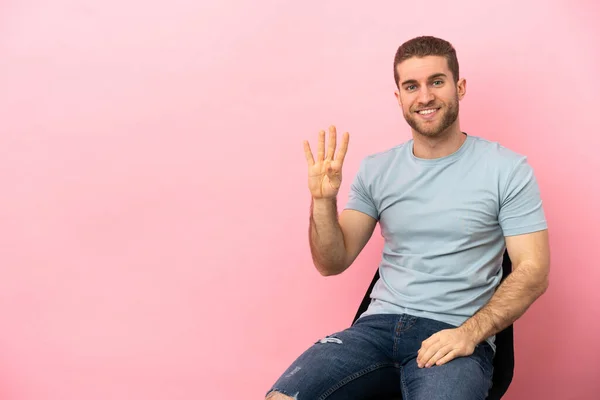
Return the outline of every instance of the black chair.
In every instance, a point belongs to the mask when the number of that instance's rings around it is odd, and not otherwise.
[[[497,334],[495,340],[496,348],[496,352],[493,363],[494,369],[492,381],[492,386],[488,394],[487,400],[499,400],[506,392],[512,380],[514,371],[514,348],[513,325],[511,325]],[[371,300],[370,295],[373,288],[379,277],[379,272],[377,271],[361,303],[352,323],[353,324],[367,308]],[[512,264],[507,251],[505,251],[502,265],[503,273],[502,282],[512,271]],[[393,399],[387,398],[382,400],[399,400],[402,398]]]

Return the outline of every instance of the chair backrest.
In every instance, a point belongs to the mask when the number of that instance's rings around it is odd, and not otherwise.
[[[492,386],[488,394],[487,400],[499,400],[506,392],[512,380],[514,372],[514,348],[513,325],[511,325],[497,334],[495,340],[496,348],[496,352],[493,363],[494,367],[492,382]],[[375,285],[379,278],[379,270],[377,270],[365,294],[352,322],[353,325],[366,310],[371,300],[370,295]],[[512,271],[512,264],[507,251],[505,250],[502,265],[503,273],[502,282]]]

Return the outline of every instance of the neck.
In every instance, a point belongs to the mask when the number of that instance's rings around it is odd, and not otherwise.
[[[455,123],[445,131],[434,137],[425,136],[413,130],[413,137],[414,141],[413,152],[416,157],[426,159],[432,159],[445,157],[457,151],[466,140],[466,136],[460,129],[457,123]]]

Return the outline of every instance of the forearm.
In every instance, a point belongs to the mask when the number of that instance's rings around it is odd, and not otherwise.
[[[311,206],[309,230],[309,239],[311,252],[313,261],[318,271],[323,275],[334,275],[342,272],[347,268],[346,261],[347,256],[344,241],[344,237],[338,220],[337,203],[337,199],[320,199],[311,201]]]
[[[512,273],[501,284],[489,302],[472,317],[467,320],[460,328],[465,330],[473,339],[475,343],[479,343],[503,330],[520,318],[536,299],[544,293],[548,285],[547,269],[540,268],[533,264],[524,264],[516,267]]]

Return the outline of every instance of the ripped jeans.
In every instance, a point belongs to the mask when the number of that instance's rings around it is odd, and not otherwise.
[[[267,394],[276,391],[298,400],[321,400],[397,398],[401,395],[403,400],[441,399],[448,400],[484,400],[491,385],[494,351],[487,342],[479,343],[471,356],[457,358],[441,366],[419,368],[415,359],[422,342],[438,331],[455,327],[448,324],[430,319],[405,315],[382,314],[365,316],[357,320],[352,327],[318,341],[297,358],[274,384]]]

